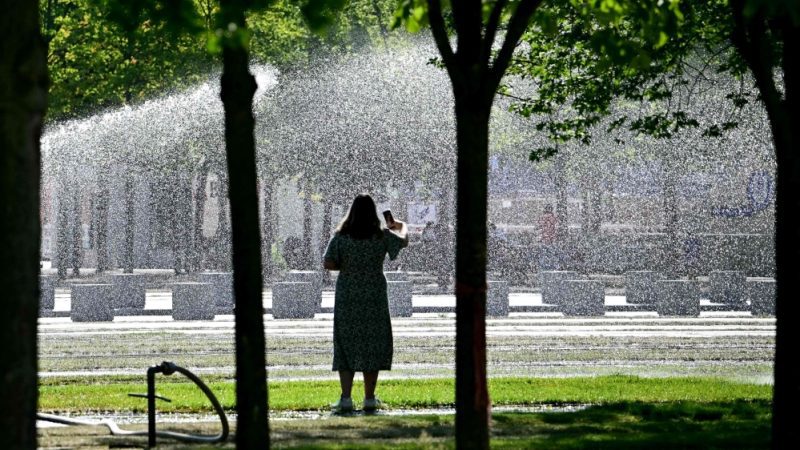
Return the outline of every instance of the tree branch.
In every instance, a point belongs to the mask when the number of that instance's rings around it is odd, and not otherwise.
[[[499,23],[503,10],[507,4],[507,0],[497,0],[495,3],[486,26],[482,51],[481,56],[481,63],[488,66],[490,59],[492,47],[494,42]]]
[[[490,89],[490,95],[493,95],[503,76],[518,43],[529,24],[531,17],[543,0],[522,0],[513,14],[506,32],[503,44],[495,59],[489,72],[488,86]]]
[[[431,31],[445,66],[450,74],[451,80],[455,72],[455,57],[449,39],[442,14],[441,0],[428,0],[429,10],[429,20]]]

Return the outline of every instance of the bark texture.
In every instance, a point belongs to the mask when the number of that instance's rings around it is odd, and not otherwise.
[[[36,449],[37,367],[37,323],[39,304],[40,224],[39,216],[40,186],[40,140],[43,117],[46,111],[47,83],[46,46],[40,34],[38,1],[0,1],[0,118],[0,253],[0,284],[3,290],[3,313],[0,317],[0,344],[4,349],[0,365],[0,449]]]
[[[223,50],[223,72],[221,80],[221,93],[225,114],[225,135],[230,205],[235,305],[236,383],[237,425],[236,440],[237,448],[248,449],[269,448],[269,435],[262,291],[261,247],[254,134],[253,97],[257,87],[255,78],[249,71],[249,56],[245,47],[228,41]],[[244,8],[240,1],[222,0],[222,22],[241,30],[245,29]]]

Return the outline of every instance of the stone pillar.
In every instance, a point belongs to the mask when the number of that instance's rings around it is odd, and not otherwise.
[[[745,290],[746,278],[744,273],[740,271],[713,271],[709,274],[710,296],[711,303],[719,303],[731,305],[738,310],[746,310],[748,308],[745,302]]]
[[[112,307],[117,308],[144,309],[145,305],[145,294],[147,282],[145,275],[133,273],[117,273],[108,275],[108,279],[113,286],[112,299]]]
[[[576,272],[572,271],[543,271],[539,273],[542,296],[542,302],[545,304],[549,304],[563,306],[565,300],[562,285],[562,281],[569,279],[576,279],[580,278]]]
[[[631,304],[647,304],[654,305],[658,295],[657,290],[657,282],[665,279],[664,275],[658,272],[652,271],[630,271],[625,274],[625,283],[626,303]]]
[[[412,283],[409,281],[387,281],[387,291],[389,312],[391,317],[411,317],[413,312],[412,299]]]
[[[306,282],[311,283],[316,297],[316,308],[315,312],[321,312],[323,277],[322,272],[317,271],[291,270],[285,274],[285,281],[290,282]]]
[[[656,304],[656,310],[659,316],[699,316],[700,310],[700,304],[699,289],[695,281],[683,280],[662,280],[657,282],[657,290],[658,294]]]
[[[505,281],[487,281],[487,315],[494,317],[507,317],[509,313],[509,284]]]
[[[207,283],[211,285],[210,296],[208,300],[211,306],[223,309],[232,310],[234,306],[233,279],[233,272],[204,272],[197,275],[197,281],[201,283]]]
[[[396,281],[409,281],[408,273],[403,271],[385,271],[384,275],[387,282]]]
[[[45,275],[39,274],[39,281],[40,292],[39,303],[39,311],[52,311],[54,308],[54,290],[58,279],[57,275]]]
[[[318,309],[317,294],[313,282],[278,282],[273,284],[272,293],[272,314],[274,319],[299,318],[313,318]]]
[[[776,286],[775,279],[771,278],[753,278],[746,280],[746,297],[750,302],[751,311],[753,315],[762,316],[775,316]]]
[[[216,286],[210,283],[192,282],[180,282],[171,284],[172,296],[172,316],[174,320],[213,320],[215,315],[215,306],[211,297],[214,294]]]
[[[568,316],[603,316],[605,312],[605,299],[604,282],[596,280],[564,280],[561,283],[565,301],[562,305],[562,312]]]
[[[104,321],[112,321],[114,317],[112,307],[112,297],[113,285],[109,284],[82,284],[76,283],[71,285],[71,311],[70,316],[72,321],[77,322]]]

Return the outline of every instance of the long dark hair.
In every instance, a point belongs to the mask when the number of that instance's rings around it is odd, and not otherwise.
[[[355,198],[347,214],[337,228],[337,232],[341,235],[347,235],[354,239],[368,239],[374,237],[378,237],[382,235],[382,229],[380,220],[377,214],[376,206],[370,195],[366,194],[358,194]]]

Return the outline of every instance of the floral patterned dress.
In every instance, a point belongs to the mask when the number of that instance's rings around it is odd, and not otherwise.
[[[383,274],[383,265],[387,253],[392,261],[397,257],[404,241],[392,231],[385,229],[382,236],[365,239],[354,239],[349,236],[337,234],[330,240],[324,259],[332,261],[339,267],[340,272],[336,283],[334,312],[333,359],[333,371],[368,371],[391,370],[393,350],[392,331],[388,304],[386,279]]]

